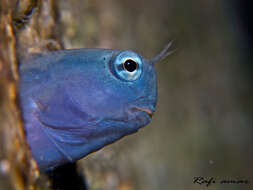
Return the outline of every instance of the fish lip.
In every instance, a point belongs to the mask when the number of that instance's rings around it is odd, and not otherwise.
[[[152,118],[154,111],[153,109],[141,107],[136,107],[134,108],[140,111],[144,112],[148,114],[150,118]]]

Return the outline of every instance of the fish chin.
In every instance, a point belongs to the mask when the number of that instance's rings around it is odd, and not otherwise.
[[[126,112],[128,116],[128,121],[129,123],[133,123],[137,128],[140,128],[145,126],[149,123],[151,122],[151,118],[154,112],[153,109],[144,107],[130,106],[132,107],[128,108]]]

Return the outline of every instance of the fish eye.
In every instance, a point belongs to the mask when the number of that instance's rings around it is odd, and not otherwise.
[[[124,81],[133,81],[138,79],[142,73],[142,60],[140,56],[136,53],[132,51],[126,50],[118,52],[115,54],[110,62],[110,70],[111,70],[113,75],[117,78]]]
[[[133,60],[132,59],[128,59],[123,63],[123,67],[126,71],[130,72],[134,72],[138,67],[138,64]]]

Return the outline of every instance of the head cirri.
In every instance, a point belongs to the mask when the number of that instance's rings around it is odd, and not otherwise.
[[[127,50],[89,49],[62,50],[36,56],[32,56],[28,59],[23,61],[19,69],[20,73],[20,94],[21,104],[28,144],[40,170],[43,171],[49,170],[69,162],[73,162],[112,143],[121,138],[132,133],[136,132],[150,122],[156,106],[157,100],[157,82],[154,64],[168,55],[169,53],[170,42],[162,52],[150,61],[133,51]]]

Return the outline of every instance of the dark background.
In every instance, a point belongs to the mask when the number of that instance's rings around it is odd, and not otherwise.
[[[38,173],[34,169],[35,165],[28,153],[25,144],[25,136],[22,129],[21,115],[18,111],[18,97],[17,92],[18,81],[17,64],[21,58],[29,53],[65,48],[96,48],[131,49],[138,52],[147,58],[153,58],[171,40],[175,40],[173,48],[178,49],[175,53],[156,65],[158,76],[159,96],[157,110],[151,123],[137,133],[127,137],[83,159],[78,162],[80,172],[84,173],[90,190],[185,190],[200,190],[204,189],[219,190],[253,190],[253,152],[252,148],[253,142],[252,116],[253,112],[252,63],[253,26],[251,17],[252,3],[248,0],[197,0],[193,1],[181,0],[47,0],[40,1],[28,0],[11,1],[0,0],[0,146],[0,189],[17,189],[22,190],[39,189],[46,190],[50,189],[50,184],[45,175],[38,178]],[[202,176],[207,180],[213,177],[217,182],[207,187],[192,182],[196,176]],[[219,184],[220,180],[248,180],[249,184]]]
[[[197,0],[193,1],[173,0],[103,0],[88,0],[84,1],[63,1],[61,5],[61,15],[64,31],[63,37],[65,48],[94,47],[125,49],[132,49],[151,59],[171,40],[176,40],[175,47],[178,51],[156,66],[158,75],[159,95],[157,110],[153,119],[152,123],[134,135],[128,137],[80,161],[86,173],[87,180],[91,189],[143,189],[147,190],[180,189],[200,189],[207,188],[193,183],[193,178],[197,176],[212,177],[216,178],[216,184],[212,184],[208,189],[252,189],[253,178],[252,121],[252,57],[252,26],[250,1],[209,1]],[[218,184],[222,179],[249,180],[250,184]]]

